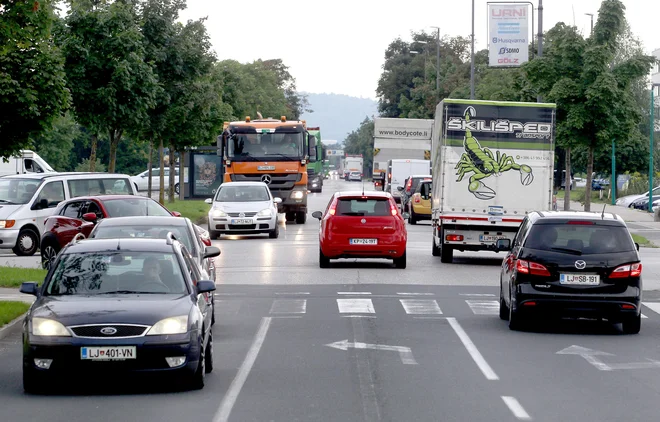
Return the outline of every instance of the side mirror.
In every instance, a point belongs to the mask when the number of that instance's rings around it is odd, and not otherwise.
[[[323,216],[321,211],[316,211],[312,213],[312,217],[320,220],[322,219],[322,215]]]
[[[214,281],[209,280],[201,280],[197,282],[196,289],[198,294],[206,293],[211,292],[216,290],[216,286]]]
[[[97,221],[97,215],[94,213],[85,213],[84,215],[83,213],[82,219],[87,222],[94,223]]]
[[[640,246],[636,241],[635,244],[637,251],[639,251],[640,247]]]
[[[20,287],[19,291],[22,293],[37,296],[38,292],[38,283],[36,282],[23,282]]]
[[[212,204],[213,202],[212,198],[208,198],[203,201],[207,204]]]
[[[221,254],[221,250],[217,247],[211,246],[207,246],[204,251],[203,258],[210,258],[219,256]]]
[[[404,190],[404,187],[402,186],[398,186],[397,189],[400,193],[401,192]]]
[[[181,217],[181,213],[176,211],[171,211],[171,214],[176,217]]]
[[[404,219],[408,219],[410,216],[408,212],[404,212],[402,215],[403,220]]]
[[[511,248],[511,243],[510,239],[498,239],[496,243],[496,249],[504,251],[505,250],[510,250]]]
[[[282,203],[282,199],[279,197],[275,197],[274,199],[273,197],[273,202],[276,204]]]

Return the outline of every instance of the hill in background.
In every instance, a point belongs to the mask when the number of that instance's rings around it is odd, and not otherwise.
[[[377,106],[377,102],[368,98],[361,98],[338,94],[314,93],[305,93],[308,97],[310,108],[314,111],[311,113],[304,113],[300,119],[307,120],[307,127],[320,127],[322,140],[336,140],[341,143],[350,132],[357,129],[362,121],[367,117],[371,118],[378,115]]]

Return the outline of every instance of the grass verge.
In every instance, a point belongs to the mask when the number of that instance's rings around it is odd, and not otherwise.
[[[171,203],[166,200],[164,204],[170,211],[177,211],[184,217],[189,218],[194,224],[202,225],[206,223],[209,210],[210,210],[210,205],[205,203],[203,200],[177,200],[173,203]]]
[[[655,245],[646,238],[642,236],[636,234],[632,234],[632,237],[634,241],[640,245],[640,247],[656,247]]]
[[[48,271],[41,269],[13,267],[0,266],[0,287],[19,287],[23,281],[35,281],[41,283],[44,279]]]
[[[31,304],[21,302],[7,301],[2,301],[0,304],[0,327],[10,322],[27,311]]]

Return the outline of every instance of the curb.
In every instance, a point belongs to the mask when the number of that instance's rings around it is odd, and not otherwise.
[[[22,327],[22,323],[27,313],[24,313],[0,328],[0,340],[5,338],[12,334],[19,332]]]

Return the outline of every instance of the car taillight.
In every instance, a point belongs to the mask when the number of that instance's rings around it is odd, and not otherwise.
[[[410,191],[412,183],[412,179],[408,179],[408,182],[406,187],[406,191]]]
[[[334,216],[336,213],[336,211],[337,201],[336,201],[332,203],[328,211],[328,215],[330,215]]]
[[[542,265],[537,263],[524,260],[517,260],[516,265],[516,269],[518,273],[525,274],[537,275],[542,276],[549,276],[551,275],[547,268]]]
[[[446,241],[463,241],[464,237],[463,235],[446,235]]]
[[[620,278],[639,277],[641,276],[642,268],[642,263],[636,263],[634,264],[628,264],[617,267],[609,276],[609,278]]]
[[[414,199],[414,202],[417,203],[421,203],[421,201],[420,197],[416,195]]]
[[[396,216],[398,213],[397,209],[395,204],[391,203],[390,204],[390,208],[392,216]]]

